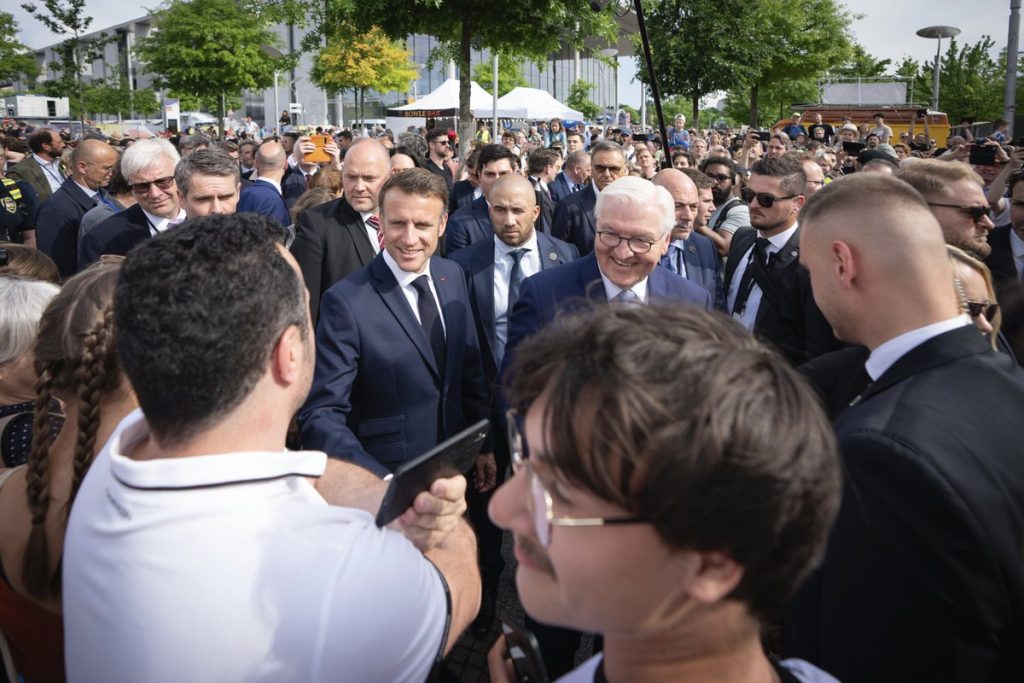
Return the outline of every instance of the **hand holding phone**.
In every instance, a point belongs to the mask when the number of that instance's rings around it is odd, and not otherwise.
[[[968,160],[971,165],[986,166],[994,166],[996,157],[996,148],[992,146],[975,144],[970,146],[970,151]]]
[[[303,161],[309,163],[327,163],[332,161],[330,154],[325,151],[325,147],[330,139],[327,135],[312,135],[309,139],[313,146],[312,150],[308,151],[304,147]]]
[[[491,683],[549,683],[550,679],[547,674],[540,648],[535,636],[529,630],[502,622],[502,633],[488,653],[487,660]]]

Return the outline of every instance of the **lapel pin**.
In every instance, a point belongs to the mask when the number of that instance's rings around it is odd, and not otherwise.
[[[440,277],[439,275],[439,280],[441,283],[445,283],[447,281],[446,276],[442,275]]]
[[[695,245],[690,245],[689,244],[688,249],[691,253],[696,253],[697,250],[696,249]]]
[[[794,250],[791,252],[791,256],[796,257],[798,256],[798,250]]]
[[[550,252],[549,255],[549,259],[553,261],[557,261],[557,257],[556,253],[552,252]]]

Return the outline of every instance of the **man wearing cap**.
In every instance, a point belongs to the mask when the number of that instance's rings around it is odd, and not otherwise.
[[[688,132],[685,127],[685,117],[682,113],[675,115],[674,125],[668,128],[667,132],[668,140],[667,148],[681,147],[688,150],[690,143],[690,137]]]
[[[808,134],[802,123],[802,115],[798,112],[793,112],[790,123],[783,128],[783,132],[792,140],[796,139],[797,135],[802,134],[806,136]]]

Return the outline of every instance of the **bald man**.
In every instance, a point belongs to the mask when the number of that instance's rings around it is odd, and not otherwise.
[[[93,139],[81,141],[72,152],[68,177],[41,207],[36,223],[38,248],[52,258],[57,265],[62,278],[71,277],[78,269],[78,231],[82,216],[99,201],[110,202],[103,189],[109,182],[118,159],[117,151],[105,142]]]
[[[310,294],[310,303],[313,320],[317,320],[321,295],[335,283],[369,264],[380,251],[378,196],[381,187],[390,174],[390,160],[387,149],[375,139],[365,138],[353,143],[346,154],[343,170],[343,197],[303,211],[296,226],[296,234],[291,250],[301,268],[305,282]]]
[[[807,582],[784,620],[786,654],[805,658],[842,680],[958,682],[1024,680],[1024,449],[1018,427],[1024,399],[1024,372],[1007,355],[996,352],[965,315],[938,221],[923,197],[907,183],[888,176],[858,174],[835,181],[808,200],[801,213],[800,259],[810,272],[814,298],[842,341],[865,346],[869,384],[834,421],[844,462],[845,494],[821,570]]]
[[[249,212],[262,214],[275,219],[283,226],[290,226],[292,222],[282,194],[281,184],[287,165],[287,155],[279,142],[269,141],[259,146],[254,156],[254,179],[252,185],[243,189],[237,207],[237,213]]]
[[[695,230],[698,219],[704,214],[697,186],[691,178],[678,169],[663,169],[657,173],[653,179],[654,184],[666,189],[672,197],[675,209],[675,222],[668,251],[658,264],[706,289],[713,298],[715,310],[724,310],[724,293],[719,259],[714,245],[710,239]]]

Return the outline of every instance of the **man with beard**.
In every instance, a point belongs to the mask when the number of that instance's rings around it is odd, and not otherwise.
[[[706,158],[701,162],[699,170],[715,181],[716,185],[711,189],[716,211],[707,219],[710,232],[705,233],[712,241],[721,256],[728,254],[733,236],[739,229],[750,226],[749,208],[734,193],[734,189],[738,186],[739,178],[735,161],[725,156],[712,156]]]
[[[987,237],[994,226],[989,217],[989,204],[984,194],[982,178],[964,163],[925,159],[901,168],[895,176],[908,183],[921,193],[941,226],[946,243],[956,246],[982,260],[992,252]]]
[[[747,187],[740,192],[743,200],[749,204],[751,224],[757,231],[744,231],[733,240],[726,264],[727,311],[745,327],[773,345],[795,366],[838,347],[830,326],[814,303],[808,272],[799,262],[799,213],[805,199],[806,177],[800,162],[792,158],[766,159],[755,162]]]

